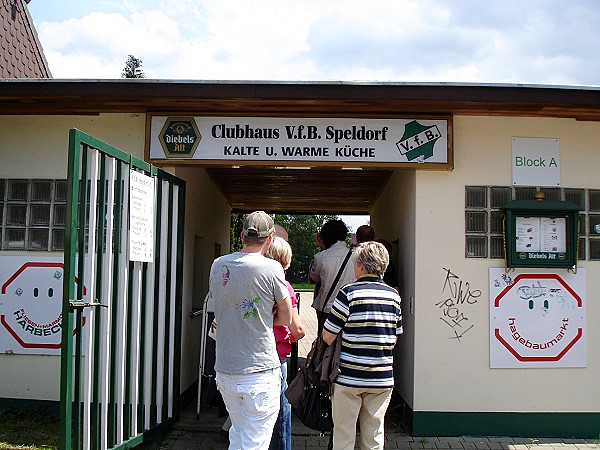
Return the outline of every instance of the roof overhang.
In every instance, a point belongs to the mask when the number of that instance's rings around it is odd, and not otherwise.
[[[174,81],[139,79],[98,80],[20,79],[0,79],[0,115],[96,115],[104,113],[152,113],[242,116],[319,117],[399,117],[431,115],[477,115],[568,118],[579,120],[600,121],[600,87],[467,84],[423,83],[280,82],[234,81]],[[318,212],[345,213],[369,213],[375,200],[383,189],[393,170],[382,169],[345,170],[331,167],[313,167],[309,169],[222,166],[205,168],[234,211],[262,209],[272,212],[314,213]]]
[[[297,115],[379,116],[417,114],[494,115],[574,118],[580,120],[600,120],[600,87],[425,83],[275,82],[240,81],[173,81],[137,79],[102,80],[4,79],[0,81],[0,114],[68,114],[139,113],[166,111],[237,115]]]

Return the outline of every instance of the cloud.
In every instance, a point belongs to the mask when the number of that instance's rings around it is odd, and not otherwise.
[[[331,0],[324,2],[310,0],[282,1],[258,0],[243,2],[172,0],[142,2],[112,0],[113,12],[95,12],[64,21],[35,23],[53,75],[60,78],[119,78],[128,54],[141,58],[147,78],[178,79],[262,80],[333,80],[475,82],[559,84],[600,84],[600,9],[593,0],[561,3],[556,0],[538,0],[494,2],[464,1],[459,2],[391,0]]]
[[[91,73],[93,78],[119,78],[127,56],[132,54],[144,60],[143,55],[152,55],[157,60],[167,58],[172,54],[172,43],[182,40],[177,32],[177,27],[170,18],[159,11],[149,11],[132,14],[129,18],[120,14],[92,13],[80,19],[73,19],[59,23],[42,23],[37,30],[54,77],[59,78],[87,78]]]

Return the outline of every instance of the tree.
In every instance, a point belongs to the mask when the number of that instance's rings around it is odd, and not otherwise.
[[[288,232],[290,245],[293,251],[293,256],[291,265],[287,272],[287,278],[290,283],[302,283],[307,281],[309,267],[314,255],[320,250],[315,241],[315,236],[323,224],[329,220],[338,219],[340,216],[332,215],[283,215],[279,214],[274,216],[274,221],[284,227]]]
[[[231,213],[230,236],[230,252],[235,252],[240,250],[243,246],[243,244],[240,236],[242,232],[243,228],[243,223],[247,215],[243,213]]]
[[[132,55],[128,55],[128,57],[125,63],[125,66],[121,74],[121,78],[145,78],[145,75],[142,69],[143,64],[142,60],[137,58]]]
[[[314,238],[326,221],[331,220],[339,219],[339,216],[331,215],[311,215],[289,214],[275,214],[272,219],[287,230],[289,237],[289,241],[293,251],[292,263],[286,273],[286,277],[290,283],[305,283],[308,279],[308,270],[314,255],[320,250]],[[231,228],[230,235],[231,239],[230,252],[237,252],[244,246],[240,237],[247,214],[241,213],[231,213]]]
[[[273,216],[275,222],[284,227],[288,231],[289,237],[289,242],[293,252],[292,264],[286,273],[286,277],[290,283],[303,283],[308,281],[308,270],[314,256],[320,250],[315,241],[315,236],[325,222],[335,219],[339,219],[338,215],[287,215],[277,214]],[[243,228],[243,222],[247,215],[244,213],[232,213],[231,218],[230,241],[231,242],[230,249],[231,252],[239,251],[243,246],[240,236]]]

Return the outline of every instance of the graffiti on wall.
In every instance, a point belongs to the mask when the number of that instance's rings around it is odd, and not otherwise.
[[[460,341],[465,334],[472,329],[474,325],[469,321],[468,312],[469,306],[477,303],[479,298],[482,294],[481,290],[477,289],[472,289],[469,281],[464,280],[450,269],[444,267],[444,281],[441,291],[442,299],[435,304],[440,310],[440,319],[445,325],[449,327],[450,335],[450,339],[454,339]]]

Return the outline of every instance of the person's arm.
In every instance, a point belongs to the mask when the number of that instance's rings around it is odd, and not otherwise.
[[[316,266],[315,268],[316,260],[314,258],[310,265],[308,273],[308,282],[311,284],[317,284],[320,280],[316,271]]]
[[[287,297],[277,302],[277,309],[276,313],[274,317],[274,325],[278,325],[290,327],[292,320],[292,313],[293,309],[290,297],[288,295]]]
[[[316,258],[314,258],[309,268],[308,281],[311,284],[317,284],[320,280],[317,269],[314,266],[316,262]],[[326,247],[322,240],[321,236],[317,233],[315,237],[315,241],[319,247],[320,251],[324,250]]]
[[[293,307],[292,312],[292,318],[291,323],[289,327],[290,332],[292,336],[295,340],[299,340],[305,336],[305,329],[303,324],[298,313],[297,307]]]
[[[324,329],[323,329],[322,333],[323,339],[328,345],[331,345],[335,340],[337,336],[337,334],[334,334]]]

